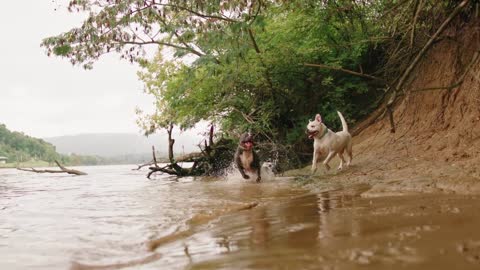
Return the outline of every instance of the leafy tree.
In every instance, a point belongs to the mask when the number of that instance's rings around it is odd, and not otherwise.
[[[81,26],[57,36],[46,38],[42,43],[48,53],[66,57],[74,64],[91,68],[95,60],[109,52],[119,52],[122,58],[139,63],[142,69],[139,73],[140,79],[145,82],[146,90],[156,99],[157,111],[152,115],[143,115],[140,121],[147,133],[174,125],[187,128],[202,120],[217,122],[226,135],[235,135],[248,129],[258,133],[264,141],[279,142],[284,145],[294,145],[297,152],[304,151],[305,140],[303,130],[307,119],[320,111],[328,125],[336,128],[340,126],[335,110],[341,110],[351,124],[365,116],[387,99],[398,79],[426,41],[456,6],[456,1],[408,0],[404,1],[382,0],[377,1],[325,0],[255,0],[243,1],[207,0],[76,0],[69,3],[69,11],[88,12],[88,17]],[[145,45],[158,45],[158,51],[154,59],[145,59]],[[473,4],[465,9],[463,16],[471,16]]]
[[[8,130],[4,124],[0,124],[0,156],[6,156],[10,162],[19,162],[32,160],[42,160],[52,162],[59,157],[55,150],[54,146],[40,139],[34,138],[31,137],[19,132],[12,132]]]
[[[364,41],[375,28],[369,17],[374,10],[364,11],[358,2],[344,1],[201,1],[194,0],[150,1],[125,0],[121,1],[99,1],[71,1],[68,9],[89,12],[89,16],[82,26],[63,34],[45,39],[42,44],[51,53],[69,58],[73,64],[81,64],[86,68],[91,68],[94,61],[105,53],[112,51],[120,52],[122,58],[138,62],[143,69],[138,75],[145,83],[147,92],[153,95],[157,102],[157,113],[141,118],[144,128],[148,131],[174,124],[184,127],[189,127],[201,120],[216,122],[227,135],[234,135],[249,129],[259,133],[264,140],[302,144],[304,124],[308,118],[321,111],[330,125],[338,125],[334,110],[342,110],[351,121],[362,117],[371,109],[364,104],[371,104],[380,93],[365,79],[344,74],[334,70],[325,70],[304,66],[303,62],[322,63],[338,67],[355,69],[363,64],[372,53],[372,45]],[[144,58],[143,45],[155,44],[159,46],[157,56],[150,60]],[[334,11],[339,8],[351,9],[354,15],[350,16]]]

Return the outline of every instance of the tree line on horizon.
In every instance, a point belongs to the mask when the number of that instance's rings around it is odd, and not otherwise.
[[[0,124],[0,156],[6,156],[9,162],[24,162],[34,160],[40,160],[50,162],[60,158],[59,154],[56,151],[54,146],[41,139],[39,139],[28,136],[21,132],[13,132],[7,129],[7,128],[4,124]]]
[[[73,153],[69,155],[57,153],[55,146],[42,139],[32,137],[27,135],[22,132],[10,131],[4,124],[0,124],[0,156],[6,157],[8,163],[17,164],[43,161],[53,165],[55,160],[56,160],[63,164],[71,166],[80,165],[97,165],[120,164],[130,164],[143,162],[146,161],[137,155],[126,155],[110,157],[103,157],[91,155],[81,155]]]

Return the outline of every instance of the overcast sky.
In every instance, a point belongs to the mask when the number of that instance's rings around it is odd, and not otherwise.
[[[21,131],[34,137],[46,137],[80,133],[117,132],[139,133],[139,128],[135,125],[136,116],[134,111],[136,106],[151,112],[153,106],[151,97],[143,93],[143,86],[136,76],[137,67],[119,59],[119,55],[108,55],[96,63],[93,70],[84,70],[80,67],[73,67],[67,59],[47,56],[40,44],[43,38],[64,32],[81,23],[82,15],[67,13],[64,3],[68,1],[37,0],[35,1],[5,1],[2,5],[2,13],[0,20],[2,26],[0,46],[0,123],[5,123],[10,130]]]

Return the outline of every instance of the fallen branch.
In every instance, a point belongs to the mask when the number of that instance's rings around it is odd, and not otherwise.
[[[178,175],[176,171],[172,170],[169,165],[167,165],[163,167],[154,166],[156,167],[149,167],[150,172],[147,174],[147,178],[150,179],[151,175],[156,172],[160,172],[165,173],[172,175]]]
[[[40,170],[32,168],[29,169],[25,168],[17,168],[17,170],[32,172],[39,173],[64,173],[76,175],[87,175],[87,173],[80,171],[72,169],[69,169],[63,166],[57,161],[55,159],[55,162],[57,165],[61,170],[49,170],[51,169]]]
[[[49,169],[44,170],[40,170],[32,168],[17,168],[17,170],[32,172],[39,173],[64,173],[63,171],[55,170],[47,170]]]
[[[170,125],[167,130],[168,131],[169,151],[169,163],[162,167],[157,164],[154,147],[152,147],[153,163],[154,166],[149,167],[150,172],[146,175],[148,179],[156,172],[164,173],[181,177],[184,176],[216,175],[222,172],[229,163],[225,162],[227,160],[233,160],[233,152],[229,146],[229,140],[220,139],[214,143],[214,128],[210,126],[209,138],[204,141],[199,146],[201,152],[199,152],[188,154],[175,159],[173,152],[173,147],[175,140],[171,137],[173,125]],[[183,162],[192,162],[193,164],[190,168],[185,168],[179,165]]]
[[[150,162],[138,165],[137,164],[138,168],[131,169],[134,170],[139,170],[144,167],[154,165],[154,161],[153,160],[151,161]]]
[[[147,175],[148,180],[155,172],[167,173],[167,174],[179,176],[194,175],[195,173],[188,169],[183,168],[177,164],[179,162],[174,159],[173,148],[175,141],[172,137],[173,124],[171,122],[167,128],[169,146],[168,151],[169,159],[170,163],[164,167],[160,167],[157,162],[155,151],[155,147],[153,145],[152,148],[153,164],[156,166],[149,167],[150,171]]]

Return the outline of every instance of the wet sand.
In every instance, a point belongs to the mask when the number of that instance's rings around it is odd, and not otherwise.
[[[1,269],[254,269],[480,269],[480,263],[480,196],[451,194],[436,192],[425,194],[375,192],[375,185],[357,184],[346,178],[342,182],[331,179],[300,177],[295,180],[287,177],[268,178],[260,184],[239,179],[158,177],[148,181],[142,172],[131,172],[125,167],[84,168],[90,175],[75,177],[20,174],[15,171],[2,171],[0,175],[1,208],[0,235]]]
[[[362,193],[368,190],[369,186],[356,186],[348,189],[338,190],[300,196],[287,201],[267,203],[249,211],[222,217],[199,230],[197,234],[180,240],[181,245],[166,246],[157,250],[161,253],[180,258],[185,255],[184,267],[190,269],[366,269],[480,269],[480,213],[477,208],[480,203],[480,197],[453,195],[419,195],[367,198],[361,197]]]

